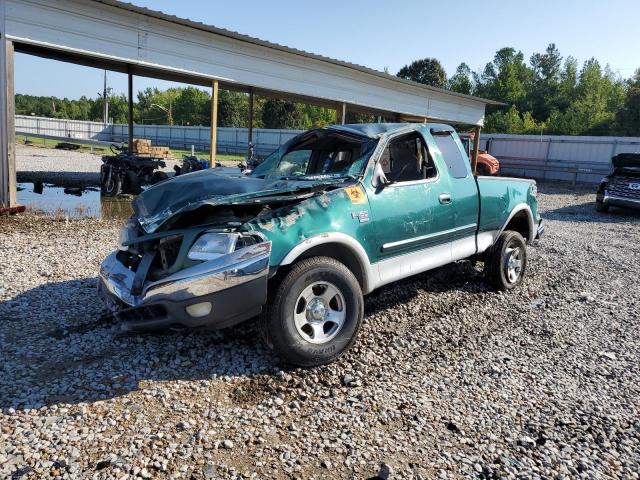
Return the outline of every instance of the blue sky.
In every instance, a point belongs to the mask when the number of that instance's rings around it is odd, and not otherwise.
[[[640,44],[640,1],[636,0],[494,0],[449,2],[424,0],[326,0],[322,2],[306,2],[299,0],[237,0],[233,2],[218,0],[129,0],[135,4],[316,53],[382,70],[387,67],[392,74],[416,58],[434,57],[440,60],[450,75],[463,60],[474,70],[482,68],[500,47],[510,46],[523,51],[527,60],[533,52],[542,52],[550,42],[555,42],[564,56],[573,55],[581,62],[593,56],[626,78],[640,67],[638,48]],[[102,88],[103,71],[17,54],[15,62],[16,92],[74,98],[84,95],[94,97]],[[109,72],[109,82],[118,94],[126,91],[126,75]],[[168,82],[136,77],[134,86],[136,90],[149,86],[168,87]]]

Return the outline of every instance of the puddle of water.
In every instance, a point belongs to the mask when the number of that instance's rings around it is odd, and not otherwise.
[[[18,183],[17,188],[17,202],[29,209],[38,210],[48,214],[62,214],[74,218],[88,217],[126,219],[132,215],[131,197],[119,198],[101,198],[100,189],[96,187],[76,188],[65,188],[45,183]]]
[[[127,219],[132,215],[131,196],[126,195],[119,197],[101,197],[99,187],[66,188],[43,182],[29,183],[25,182],[17,184],[17,202],[29,209],[42,211],[48,214],[63,214],[73,218],[90,217],[113,219]],[[241,174],[240,168],[232,167],[216,167],[216,174],[235,176]]]

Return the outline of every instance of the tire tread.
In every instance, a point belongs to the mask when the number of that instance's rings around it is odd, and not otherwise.
[[[274,316],[278,315],[278,307],[283,301],[295,282],[304,274],[316,268],[330,266],[336,269],[358,288],[362,299],[360,288],[356,278],[353,274],[345,265],[333,258],[324,256],[317,256],[301,260],[294,264],[277,286],[273,289],[274,295],[267,303],[260,322],[261,334],[266,345],[289,363],[301,366],[314,366],[333,362],[349,350],[355,341],[363,316],[363,303],[361,302],[356,331],[345,348],[328,357],[321,363],[303,358],[291,350],[279,348],[274,341],[272,328],[270,328],[270,323],[277,320]]]

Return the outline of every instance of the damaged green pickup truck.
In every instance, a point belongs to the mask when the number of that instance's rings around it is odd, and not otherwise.
[[[210,170],[184,175],[149,188],[133,201],[134,215],[122,231],[119,249],[104,260],[100,270],[99,293],[127,328],[146,329],[177,326],[223,328],[262,314],[261,323],[267,344],[288,362],[306,367],[334,361],[354,343],[363,318],[363,296],[388,283],[475,255],[484,260],[488,280],[498,289],[509,290],[522,283],[527,263],[526,245],[542,234],[544,228],[537,212],[536,182],[509,178],[474,177],[459,138],[450,126],[439,124],[372,124],[332,126],[303,133],[279,148],[248,175],[224,176]]]

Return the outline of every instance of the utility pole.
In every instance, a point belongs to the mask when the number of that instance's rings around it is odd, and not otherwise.
[[[102,96],[103,100],[103,123],[106,125],[109,121],[109,101],[112,90],[112,88],[107,87],[107,71],[105,68],[104,75],[104,84]]]

